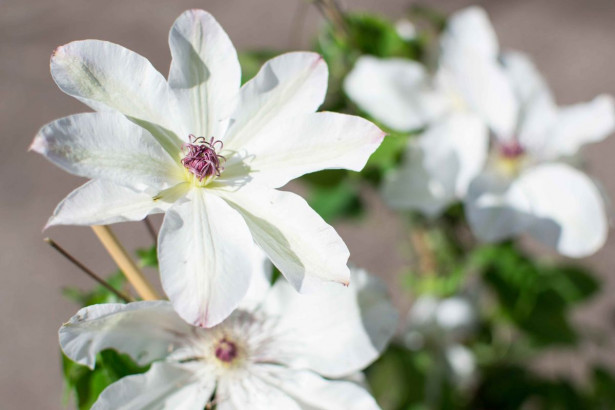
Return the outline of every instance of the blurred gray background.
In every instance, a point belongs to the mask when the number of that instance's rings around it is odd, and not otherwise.
[[[119,43],[149,58],[160,71],[166,74],[170,61],[166,35],[172,23],[185,8],[202,8],[211,12],[224,27],[238,49],[269,48],[308,49],[312,35],[323,21],[312,6],[301,0],[129,0],[0,0],[0,212],[0,396],[2,409],[61,409],[62,384],[57,339],[57,328],[76,311],[77,306],[62,297],[59,290],[66,285],[89,287],[92,283],[41,241],[44,236],[51,236],[96,271],[105,274],[115,267],[88,228],[58,227],[42,234],[41,229],[57,203],[82,181],[63,172],[35,154],[25,152],[39,127],[56,118],[87,109],[59,91],[49,75],[48,60],[54,47],[73,40],[95,38]],[[615,93],[615,2],[611,0],[496,0],[486,1],[449,0],[422,2],[448,12],[472,4],[482,4],[488,11],[504,48],[520,49],[530,54],[547,79],[560,103],[572,103],[590,99],[602,92]],[[403,257],[393,255],[405,237],[393,215],[373,196],[374,217],[358,225],[344,224],[337,227],[351,249],[351,261],[389,279],[390,288],[398,288],[395,277]],[[594,267],[605,282],[601,296],[577,311],[577,322],[588,332],[598,329],[611,331],[613,324],[615,274],[611,268],[615,262],[613,235],[605,248],[585,262]],[[540,366],[548,373],[583,375],[583,360],[612,358],[614,350],[609,346],[598,348],[587,344],[579,358],[562,352],[550,352]],[[586,152],[592,175],[601,180],[609,197],[615,197],[615,137],[589,148]],[[346,0],[341,2],[347,9],[374,11],[396,19],[412,3],[407,0]],[[143,223],[132,223],[114,228],[130,249],[151,244]],[[396,299],[401,307],[407,305],[397,289]]]

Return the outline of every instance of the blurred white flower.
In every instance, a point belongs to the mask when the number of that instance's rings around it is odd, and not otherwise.
[[[416,29],[414,25],[410,20],[406,18],[402,18],[395,23],[395,29],[398,35],[403,39],[408,41],[416,38]]]
[[[606,240],[608,225],[604,201],[598,189],[589,177],[562,161],[562,157],[573,155],[585,144],[602,140],[615,129],[615,111],[612,97],[603,94],[590,102],[566,107],[557,107],[543,80],[526,57],[518,53],[500,54],[496,36],[485,12],[476,6],[452,14],[441,40],[441,54],[437,72],[431,77],[419,63],[400,59],[380,60],[364,56],[344,83],[347,93],[363,109],[388,126],[403,131],[428,127],[409,147],[401,168],[389,176],[383,188],[383,194],[391,206],[402,209],[416,209],[429,216],[436,217],[453,202],[464,200],[468,220],[475,235],[483,241],[497,241],[527,233],[566,256],[577,257],[587,256],[600,248]]]
[[[244,409],[377,409],[378,405],[370,394],[354,380],[361,380],[357,373],[378,357],[394,333],[397,323],[397,314],[390,302],[383,284],[363,271],[352,270],[353,282],[349,289],[330,285],[320,294],[300,295],[285,281],[278,281],[269,289],[269,281],[262,273],[253,275],[249,296],[231,316],[215,327],[207,329],[192,326],[184,322],[166,301],[95,305],[80,310],[59,332],[62,349],[69,358],[93,368],[98,351],[110,348],[129,354],[140,364],[155,361],[146,373],[125,377],[106,388],[92,409],[202,409],[211,400],[219,410]]]
[[[61,118],[43,127],[30,147],[70,173],[93,179],[62,200],[48,224],[100,225],[141,219],[150,213],[167,212],[160,232],[158,247],[162,285],[178,313],[191,324],[211,327],[230,315],[248,289],[252,243],[256,242],[297,290],[305,290],[323,280],[348,284],[347,248],[336,232],[297,195],[274,189],[301,175],[327,168],[360,170],[385,135],[375,125],[359,117],[327,112],[315,113],[325,98],[328,76],[327,65],[318,54],[306,52],[287,53],[268,61],[254,78],[240,88],[240,68],[236,52],[226,33],[211,15],[199,9],[184,12],[174,23],[169,36],[172,60],[168,81],[145,58],[118,45],[98,40],[77,41],[57,48],[51,59],[51,73],[60,89],[98,111]]]
[[[445,361],[444,365],[451,380],[461,386],[466,386],[471,383],[475,376],[476,368],[475,359],[472,352],[461,343],[472,336],[478,324],[478,317],[476,309],[469,299],[463,296],[457,296],[441,299],[430,296],[421,296],[414,303],[409,313],[407,330],[405,334],[405,343],[411,350],[419,350],[428,349],[443,357]]]

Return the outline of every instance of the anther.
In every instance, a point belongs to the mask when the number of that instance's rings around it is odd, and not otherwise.
[[[222,141],[216,140],[212,136],[208,142],[204,137],[196,137],[191,134],[189,136],[190,142],[182,144],[182,152],[185,154],[181,161],[185,168],[190,172],[197,177],[200,182],[204,179],[214,177],[218,177],[225,168],[221,165],[225,160],[225,156],[219,155],[216,151],[217,147],[219,152],[223,147]]]

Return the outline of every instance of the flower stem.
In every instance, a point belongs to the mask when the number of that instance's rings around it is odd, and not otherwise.
[[[121,299],[127,303],[133,301],[132,298],[119,291],[112,286],[107,282],[84,265],[60,246],[56,243],[50,238],[44,238],[44,241],[50,245],[54,249],[71,262],[87,275],[94,280]]]
[[[93,231],[106,249],[112,258],[143,300],[156,300],[161,298],[147,280],[115,236],[108,226],[92,226]]]
[[[335,27],[339,34],[348,37],[349,33],[348,27],[340,6],[335,0],[312,0],[315,5],[323,16]]]
[[[411,229],[410,234],[411,242],[418,260],[419,270],[421,274],[426,276],[435,274],[437,271],[437,263],[436,258],[429,242],[428,234],[425,228],[416,226]]]

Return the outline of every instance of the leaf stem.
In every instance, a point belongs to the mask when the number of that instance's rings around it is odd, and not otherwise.
[[[143,300],[158,300],[160,297],[147,280],[123,247],[109,227],[100,225],[98,226],[92,226],[93,231],[106,249],[112,258]]]
[[[44,238],[44,241],[50,245],[54,249],[76,266],[83,272],[95,281],[117,296],[119,298],[123,300],[127,303],[133,301],[132,298],[119,291],[112,286],[106,281],[92,271],[71,255],[54,241],[50,238]]]

